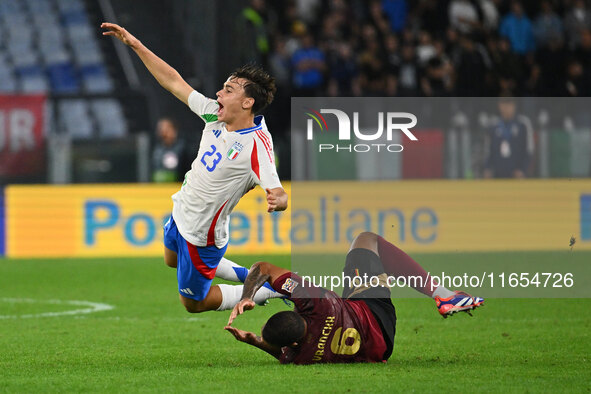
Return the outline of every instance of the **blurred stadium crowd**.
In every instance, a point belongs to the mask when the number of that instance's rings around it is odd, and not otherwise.
[[[255,26],[258,46],[253,47],[260,59],[266,62],[283,87],[296,96],[492,96],[503,95],[526,96],[588,96],[591,91],[591,11],[584,0],[412,0],[293,0],[278,2],[255,0],[243,15]],[[246,53],[244,58],[253,57],[254,53]]]
[[[93,27],[84,0],[25,0],[21,1],[7,0],[0,0],[0,94],[25,93],[31,94],[48,93],[65,98],[54,103],[56,116],[59,120],[59,127],[76,138],[91,138],[95,133],[105,137],[121,137],[128,133],[128,127],[119,101],[109,97],[115,90],[115,79],[109,74],[104,54],[99,44],[99,37]],[[95,95],[91,100],[76,96],[80,94]],[[48,115],[53,115],[53,109]]]

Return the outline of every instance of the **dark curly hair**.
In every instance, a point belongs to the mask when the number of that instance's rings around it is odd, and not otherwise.
[[[230,75],[230,79],[241,78],[245,79],[248,81],[243,87],[245,91],[245,95],[254,99],[252,111],[255,115],[268,106],[273,101],[276,90],[275,78],[269,75],[266,71],[256,64],[247,64],[237,69]]]
[[[288,346],[295,342],[299,342],[304,337],[306,328],[303,317],[292,311],[282,311],[271,316],[263,328],[262,333],[262,338],[269,344],[281,347]]]

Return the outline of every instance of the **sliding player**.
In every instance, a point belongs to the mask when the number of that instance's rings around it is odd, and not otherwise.
[[[264,262],[253,265],[245,282],[242,299],[235,307],[225,328],[238,340],[262,349],[284,363],[305,364],[320,363],[385,362],[392,353],[395,333],[396,315],[387,284],[387,276],[402,277],[420,277],[415,289],[433,298],[441,315],[445,317],[460,311],[468,312],[484,303],[484,298],[473,297],[463,292],[449,290],[441,286],[436,287],[422,267],[403,251],[376,234],[366,232],[359,235],[352,243],[343,271],[345,278],[366,277],[378,277],[380,286],[371,287],[359,280],[345,281],[342,298],[335,293],[312,285],[294,273]],[[295,310],[279,312],[271,317],[262,328],[262,337],[230,326],[236,316],[254,307],[252,296],[266,282],[271,283],[276,290],[286,295],[295,305]]]
[[[252,65],[242,67],[231,74],[217,95],[217,100],[207,98],[188,85],[178,72],[153,53],[124,28],[112,23],[102,23],[103,35],[115,37],[133,49],[150,72],[161,85],[183,102],[205,122],[198,153],[179,191],[172,196],[173,208],[172,215],[164,229],[165,261],[167,265],[177,269],[178,288],[181,302],[189,312],[231,309],[239,301],[243,286],[218,285],[211,286],[212,278],[216,276],[235,281],[245,278],[248,270],[226,259],[222,263],[222,269],[217,269],[227,248],[229,216],[241,197],[258,184],[267,192],[268,212],[286,210],[288,201],[287,195],[282,187],[275,168],[272,138],[267,128],[263,116],[254,116],[272,102],[276,89],[274,79],[260,68]],[[263,288],[252,296],[258,304],[269,298],[283,296],[268,288]]]

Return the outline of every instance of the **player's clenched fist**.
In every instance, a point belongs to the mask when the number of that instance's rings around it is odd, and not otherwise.
[[[275,188],[273,189],[265,188],[268,207],[267,212],[282,211],[287,208],[287,202],[288,198],[286,192],[281,188]]]
[[[126,30],[122,27],[116,24],[110,23],[101,23],[101,28],[108,30],[104,32],[103,31],[103,35],[108,36],[114,36],[125,44],[131,47],[135,47],[139,44],[139,40]]]
[[[277,206],[277,199],[276,197],[271,190],[267,188],[266,191],[266,197],[268,205],[268,209],[267,210],[268,212],[272,212],[276,210]]]

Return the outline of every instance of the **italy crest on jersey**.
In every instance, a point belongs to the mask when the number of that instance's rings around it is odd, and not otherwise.
[[[234,142],[234,143],[228,151],[227,153],[227,157],[229,160],[233,160],[236,159],[236,158],[242,150],[243,149],[243,145],[238,142]]]

